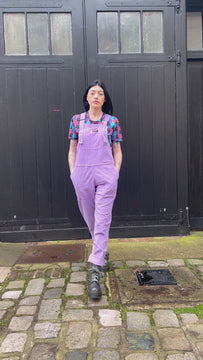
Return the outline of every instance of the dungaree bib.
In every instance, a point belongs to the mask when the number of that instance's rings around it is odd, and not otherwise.
[[[88,227],[92,237],[93,243],[92,252],[89,257],[88,261],[94,264],[104,266],[104,257],[107,250],[109,231],[112,218],[112,209],[117,190],[117,183],[119,174],[114,165],[114,161],[107,135],[107,123],[109,119],[110,115],[105,115],[104,120],[100,123],[95,123],[85,124],[85,113],[82,113],[80,120],[79,133],[76,158],[75,167],[71,175],[71,179],[73,183],[76,193],[80,211]]]

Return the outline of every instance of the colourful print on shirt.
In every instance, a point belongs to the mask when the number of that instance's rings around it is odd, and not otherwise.
[[[121,129],[119,124],[119,120],[115,117],[114,116],[110,116],[110,118],[108,122],[107,123],[107,135],[109,140],[109,144],[112,145],[112,143],[118,142],[123,140]],[[69,134],[68,138],[78,140],[79,125],[80,117],[81,113],[73,116],[70,123]],[[85,123],[89,124],[93,122],[89,119],[89,115],[87,111],[85,118]],[[102,118],[96,122],[93,123],[101,123],[105,116],[105,114],[103,114]]]

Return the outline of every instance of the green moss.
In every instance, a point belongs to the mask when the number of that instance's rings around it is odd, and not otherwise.
[[[192,308],[188,307],[182,308],[178,308],[173,311],[178,315],[184,313],[190,313],[195,314],[197,315],[199,319],[203,319],[203,305],[197,305],[196,307]]]

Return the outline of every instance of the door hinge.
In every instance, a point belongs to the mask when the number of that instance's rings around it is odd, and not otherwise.
[[[177,14],[180,10],[180,4],[181,0],[168,0],[168,6],[172,6],[176,8]]]
[[[179,67],[181,64],[181,53],[179,49],[176,53],[176,65]]]
[[[172,62],[176,62],[176,65],[179,67],[181,64],[181,53],[179,49],[174,55],[169,57],[169,61]]]

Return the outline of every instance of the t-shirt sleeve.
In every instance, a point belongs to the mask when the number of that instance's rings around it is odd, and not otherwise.
[[[78,136],[79,122],[79,115],[74,115],[71,120],[69,129],[69,133],[68,137],[69,139],[78,140]]]
[[[112,117],[114,118],[111,118],[111,126],[112,130],[111,137],[112,143],[119,142],[119,141],[123,141],[123,138],[120,125],[119,122],[119,121],[116,117]]]

